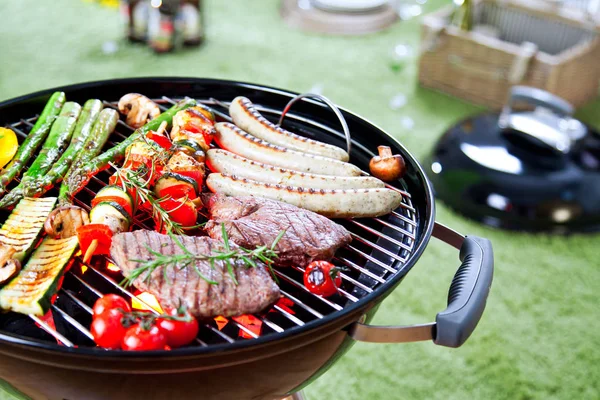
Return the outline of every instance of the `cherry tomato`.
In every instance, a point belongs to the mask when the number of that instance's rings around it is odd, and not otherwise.
[[[177,320],[173,319],[157,318],[157,325],[163,332],[166,335],[167,343],[170,347],[175,348],[183,346],[188,344],[196,338],[199,329],[197,320],[185,310],[180,309],[169,312],[169,315],[180,318]]]
[[[122,324],[123,314],[119,309],[110,309],[99,315],[94,317],[91,326],[90,331],[97,345],[107,349],[121,349],[121,343],[127,330]]]
[[[120,309],[124,312],[130,312],[131,308],[128,302],[123,298],[115,294],[108,294],[99,298],[95,303],[93,307],[93,316],[96,317],[102,314],[106,311],[113,309]]]
[[[161,201],[160,204],[165,211],[167,211],[171,220],[180,224],[184,227],[190,227],[196,225],[197,215],[197,211],[194,205],[190,200],[184,201],[184,199],[175,199],[169,198]]]
[[[307,289],[312,293],[326,297],[330,296],[336,293],[342,282],[341,277],[339,274],[339,269],[332,264],[326,261],[314,261],[306,267],[304,274],[304,283]]]
[[[163,350],[167,344],[166,336],[158,326],[154,325],[151,326],[146,329],[141,324],[136,324],[129,328],[122,339],[121,346],[123,350],[139,351],[156,350]]]

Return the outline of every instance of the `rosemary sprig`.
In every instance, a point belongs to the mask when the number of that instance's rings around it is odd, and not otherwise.
[[[257,261],[264,263],[270,268],[274,260],[277,256],[276,245],[285,233],[285,231],[280,232],[279,234],[270,246],[263,245],[252,250],[241,247],[231,247],[229,241],[224,224],[222,224],[222,232],[224,247],[224,251],[214,250],[209,254],[195,254],[189,251],[183,244],[178,237],[169,232],[171,238],[183,252],[182,254],[164,255],[152,249],[147,245],[145,246],[147,250],[154,258],[147,260],[132,259],[131,261],[141,263],[120,284],[127,286],[131,285],[136,279],[142,277],[145,282],[150,282],[152,273],[158,268],[162,267],[165,280],[168,283],[167,272],[167,268],[193,268],[200,278],[211,284],[216,284],[220,283],[210,279],[202,274],[197,265],[197,261],[208,261],[211,267],[215,269],[215,262],[220,261],[225,262],[229,275],[236,286],[238,283],[234,271],[234,264],[241,262],[248,268],[253,268],[257,267]]]
[[[122,168],[110,163],[115,170],[123,190],[127,191],[131,189],[137,194],[142,202],[147,202],[151,207],[152,216],[160,229],[178,234],[184,234],[185,230],[182,225],[174,221],[170,217],[169,212],[162,207],[160,203],[166,198],[157,198],[153,191],[149,187],[154,175],[156,171],[153,164],[149,171],[147,166],[143,165],[134,170],[127,168]]]

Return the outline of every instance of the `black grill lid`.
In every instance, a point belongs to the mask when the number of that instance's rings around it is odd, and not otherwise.
[[[563,100],[537,89],[516,86],[511,92],[511,99],[501,113],[485,113],[467,119],[450,128],[439,140],[425,166],[437,196],[457,212],[488,225],[505,229],[562,233],[597,231],[600,227],[600,134],[571,117],[572,107]],[[522,100],[536,109],[514,111],[513,104]]]

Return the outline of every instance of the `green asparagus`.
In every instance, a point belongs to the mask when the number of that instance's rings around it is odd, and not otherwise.
[[[33,154],[46,138],[54,121],[61,110],[66,100],[65,92],[55,92],[50,98],[25,141],[20,146],[12,161],[0,172],[0,197],[6,192],[7,185],[20,173],[23,168],[29,161]]]
[[[103,106],[101,101],[96,99],[89,99],[84,105],[80,116],[77,121],[71,142],[66,150],[46,174],[39,176],[24,189],[25,196],[30,197],[39,197],[49,190],[53,185],[61,179],[71,166],[73,161],[80,153],[86,141],[91,135],[93,127]]]
[[[23,198],[25,190],[31,185],[35,184],[36,179],[43,176],[51,168],[53,164],[60,156],[64,149],[71,139],[81,108],[79,104],[72,102],[66,102],[59,115],[56,119],[44,144],[38,156],[23,176],[19,185],[11,190],[0,202],[0,208],[6,208],[12,206]]]
[[[73,179],[69,183],[68,192],[67,196],[70,199],[87,184],[91,178],[99,172],[109,167],[109,163],[118,161],[124,156],[128,146],[151,130],[156,130],[165,121],[170,125],[175,114],[180,111],[196,105],[196,101],[190,98],[186,98],[158,116],[158,117],[135,131],[126,139],[122,142],[91,160],[84,165],[73,172]]]
[[[99,154],[102,148],[115,128],[119,118],[118,112],[112,109],[104,109],[100,114],[93,128],[92,134],[87,139],[82,150],[78,155],[65,176],[62,182],[59,193],[59,205],[65,205],[70,204],[69,191],[69,187],[75,187],[81,179],[77,172],[84,165],[95,156]]]

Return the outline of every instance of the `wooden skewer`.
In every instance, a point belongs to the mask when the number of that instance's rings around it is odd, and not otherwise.
[[[83,260],[84,263],[88,263],[96,250],[98,246],[98,240],[96,239],[94,239],[90,244],[86,251]]]

